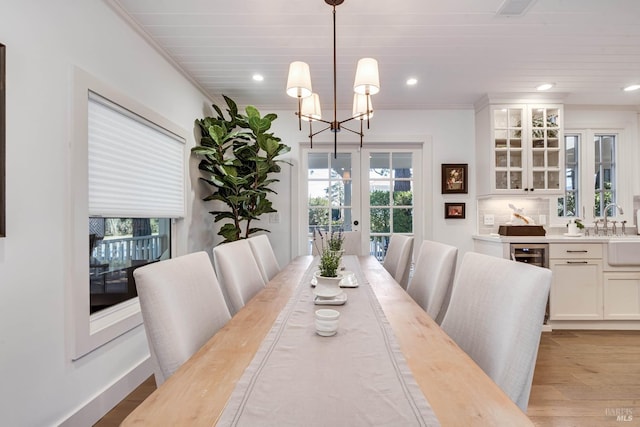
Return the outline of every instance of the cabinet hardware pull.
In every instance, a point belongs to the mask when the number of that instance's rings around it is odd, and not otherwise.
[[[589,251],[587,250],[566,250],[567,253],[586,253]]]
[[[588,264],[588,262],[586,261],[567,261],[567,264]]]

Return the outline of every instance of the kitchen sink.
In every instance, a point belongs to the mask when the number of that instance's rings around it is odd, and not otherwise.
[[[614,266],[640,266],[640,236],[630,236],[626,237],[613,237],[608,240],[608,264]]]

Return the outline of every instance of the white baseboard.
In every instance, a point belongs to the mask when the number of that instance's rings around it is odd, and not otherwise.
[[[543,324],[542,328],[542,332],[552,332],[552,328],[551,325],[547,324]]]
[[[84,427],[93,425],[150,376],[154,373],[151,361],[149,357],[139,363],[127,373],[113,383],[83,406],[58,424],[62,427]]]
[[[567,329],[582,330],[640,330],[640,321],[636,320],[577,320],[573,321],[569,320],[553,321],[549,321],[551,327],[555,330]]]

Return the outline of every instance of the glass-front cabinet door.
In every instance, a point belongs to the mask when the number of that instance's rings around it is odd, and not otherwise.
[[[498,108],[493,111],[494,150],[495,172],[495,190],[519,190],[523,189],[523,157],[525,154],[523,150],[524,109],[520,107],[515,108]]]
[[[561,177],[563,161],[563,152],[561,145],[561,105],[516,105],[514,106],[493,106],[492,111],[492,134],[493,192],[500,193],[520,194],[532,192],[550,194],[561,193]]]

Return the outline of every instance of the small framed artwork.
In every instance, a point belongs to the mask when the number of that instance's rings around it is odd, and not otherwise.
[[[465,203],[445,203],[445,219],[465,219]]]
[[[455,193],[468,193],[468,183],[467,164],[442,164],[442,194]]]

